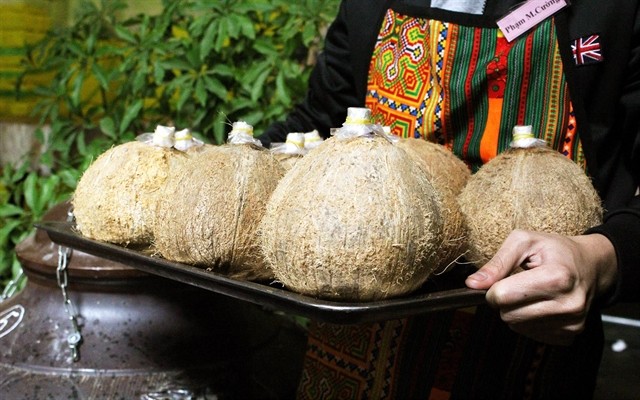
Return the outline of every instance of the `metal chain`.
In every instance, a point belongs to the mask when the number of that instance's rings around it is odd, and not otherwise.
[[[0,303],[4,301],[13,296],[16,291],[20,286],[22,282],[26,277],[23,270],[21,269],[18,275],[13,279],[9,281],[5,287],[1,296]]]
[[[82,341],[82,336],[80,332],[78,321],[78,314],[67,292],[68,280],[68,272],[67,270],[69,259],[71,255],[71,249],[62,246],[58,246],[58,266],[56,270],[57,283],[61,290],[63,297],[65,311],[68,316],[72,326],[72,331],[67,337],[67,342],[72,352],[72,358],[74,362],[79,361],[79,346]],[[73,219],[73,214],[69,210],[68,217],[69,221]]]

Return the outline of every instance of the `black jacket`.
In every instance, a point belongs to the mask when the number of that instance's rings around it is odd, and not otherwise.
[[[604,202],[606,212],[604,224],[589,231],[605,234],[616,247],[620,276],[614,297],[618,300],[640,300],[640,196],[636,195],[640,180],[640,3],[636,0],[573,0],[571,5],[555,16],[560,49],[589,173]],[[272,124],[260,138],[265,145],[284,140],[288,132],[318,129],[326,138],[330,128],[340,126],[345,119],[347,106],[364,106],[369,65],[383,15],[389,7],[406,14],[419,16],[424,10],[423,0],[344,0],[326,38],[324,52],[320,57],[311,77],[307,97],[283,122]],[[595,33],[600,35],[604,62],[576,67],[571,50],[571,41]],[[487,1],[487,7],[493,7],[494,16],[470,16],[478,26],[495,27],[496,16],[514,2],[507,0]],[[446,22],[452,14],[446,11],[429,10]],[[492,15],[489,8],[484,14]]]

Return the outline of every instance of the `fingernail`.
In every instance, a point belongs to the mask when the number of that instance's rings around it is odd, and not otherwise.
[[[489,276],[485,273],[481,271],[478,271],[468,277],[468,279],[470,279],[481,282],[482,281],[486,280],[488,277]]]

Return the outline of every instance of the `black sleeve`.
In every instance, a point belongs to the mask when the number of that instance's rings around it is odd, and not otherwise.
[[[625,74],[625,83],[617,107],[617,119],[616,130],[618,131],[622,149],[613,164],[615,173],[611,174],[612,179],[608,180],[609,188],[605,197],[605,207],[607,208],[603,225],[591,229],[589,233],[600,233],[606,236],[614,245],[617,255],[619,277],[618,282],[609,301],[640,301],[640,196],[637,191],[640,184],[640,15],[637,9],[631,43],[631,51]]]
[[[640,199],[636,196],[628,208],[615,211],[606,215],[604,224],[588,231],[588,233],[599,233],[605,235],[613,244],[616,250],[618,262],[618,269],[619,275],[616,287],[612,289],[611,296],[606,300],[610,303],[621,301],[640,301]]]

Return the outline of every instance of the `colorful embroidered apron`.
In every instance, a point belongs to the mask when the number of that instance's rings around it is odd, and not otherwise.
[[[372,56],[366,102],[379,123],[391,126],[392,133],[404,137],[420,137],[446,145],[475,169],[509,146],[513,125],[532,125],[535,133],[556,149],[584,165],[584,160],[580,144],[575,135],[575,124],[552,19],[545,21],[525,38],[509,43],[497,29],[477,28],[400,15],[390,10],[386,15]]]

